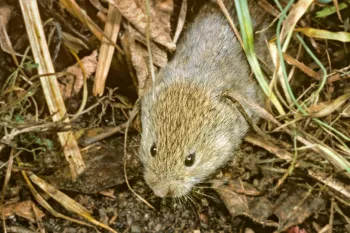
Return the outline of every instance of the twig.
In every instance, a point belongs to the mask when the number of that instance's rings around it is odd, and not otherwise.
[[[138,112],[138,108],[139,104],[138,105],[139,100],[137,100],[131,112],[130,117],[127,122],[124,139],[124,175],[126,183],[131,192],[148,206],[152,209],[155,210],[155,208],[143,198],[132,189],[129,183],[129,181],[127,175],[127,147],[128,131],[130,124],[136,116]]]

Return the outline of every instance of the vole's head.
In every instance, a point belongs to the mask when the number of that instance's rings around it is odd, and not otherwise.
[[[227,126],[232,125],[233,118],[229,116],[230,112],[227,104],[219,103],[220,96],[215,97],[208,91],[202,90],[198,85],[178,84],[179,83],[156,88],[153,93],[150,93],[143,98],[141,105],[142,132],[141,139],[140,157],[144,165],[144,177],[147,183],[158,197],[179,197],[187,194],[192,188],[196,184],[200,182],[228,160],[236,143],[232,138],[233,131]],[[236,138],[241,138],[238,134]]]

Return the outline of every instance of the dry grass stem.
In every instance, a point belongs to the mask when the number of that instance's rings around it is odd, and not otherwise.
[[[99,58],[94,82],[93,93],[96,97],[97,95],[101,96],[103,94],[105,86],[105,82],[109,71],[113,55],[115,50],[114,46],[110,44],[108,40],[104,37],[102,40],[99,54]],[[111,41],[116,42],[120,27],[122,17],[119,11],[113,5],[109,4],[108,12],[104,30],[104,34],[109,37]]]
[[[38,70],[38,74],[55,73],[46,41],[36,0],[20,0],[20,4],[22,9],[24,20],[35,61],[39,64]],[[53,74],[49,76],[41,77],[40,79],[43,91],[51,114],[54,121],[60,121],[69,122],[69,120],[66,116],[66,109],[59,89],[57,79]],[[64,151],[65,156],[70,166],[72,178],[74,179],[85,170],[85,165],[80,153],[79,148],[74,136],[71,132],[64,132],[60,133],[57,133]]]

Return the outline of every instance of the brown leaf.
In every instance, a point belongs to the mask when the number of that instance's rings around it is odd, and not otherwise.
[[[292,226],[300,224],[304,222],[304,220],[311,216],[313,214],[318,212],[325,207],[325,200],[320,197],[316,197],[308,196],[308,191],[291,187],[290,189],[282,193],[275,203],[274,207],[274,213],[279,219],[279,230],[280,232],[285,230]]]
[[[71,181],[70,177],[66,175],[69,168],[68,166],[62,167],[55,172],[55,174],[48,178],[50,183],[61,189],[92,194],[95,194],[115,186],[125,183],[123,165],[123,138],[118,138],[116,141],[115,147],[108,146],[100,143],[99,147],[89,147],[82,155],[87,167],[85,172],[78,177],[76,181]],[[100,128],[96,130],[94,129],[88,131],[79,141],[86,141],[103,130],[106,131],[110,129],[102,129]],[[136,155],[131,146],[131,148],[127,151],[132,155]],[[136,139],[132,139],[137,143]]]
[[[152,58],[153,60],[153,64],[159,67],[162,67],[167,64],[168,60],[166,51],[162,50],[158,45],[152,42],[150,44]],[[142,54],[145,60],[148,61],[148,53],[146,45],[146,39],[137,31],[131,27],[130,28],[129,30],[132,32],[132,37],[133,37],[135,41],[140,42],[140,45],[142,45],[143,50]]]
[[[15,52],[12,46],[12,44],[6,30],[6,28],[10,18],[11,18],[11,14],[12,10],[10,6],[4,5],[0,7],[0,45],[2,50],[7,53],[19,56],[23,56],[18,53]]]
[[[29,200],[30,201],[25,201],[13,204],[10,204],[4,205],[2,209],[1,208],[1,213],[5,218],[15,214],[16,215],[27,219],[32,222],[36,222],[36,220],[32,207],[34,204],[33,202]],[[38,208],[37,211],[37,217],[41,218],[40,219],[46,215],[41,211]]]
[[[128,62],[133,68],[136,74],[137,81],[138,87],[138,95],[141,97],[150,85],[151,81],[149,69],[149,64],[145,58],[145,53],[148,53],[147,52],[143,46],[138,42],[134,40],[132,35],[130,32],[134,31],[131,29],[129,30],[128,30],[123,34],[122,39],[123,48],[129,50],[124,53],[128,56],[125,57],[130,60]]]
[[[170,18],[173,11],[173,0],[165,0],[159,1],[153,0],[149,0],[150,4],[150,15],[151,19],[150,28],[150,36],[152,40],[167,48],[169,51],[174,51],[176,47],[171,38],[170,33]],[[121,1],[111,0],[106,1],[110,3],[117,7],[123,16],[131,23],[144,35],[146,35],[147,26],[148,18],[147,12],[144,0],[125,0]]]
[[[302,0],[304,1],[299,1],[295,4],[293,6],[287,18],[284,23],[280,36],[281,41],[285,41],[284,40],[289,33],[294,29],[297,23],[300,19],[306,12],[309,7],[313,2],[312,0]]]
[[[89,50],[89,47],[80,39],[79,38],[72,35],[66,32],[62,32],[62,37],[64,45],[69,49],[75,52],[75,53],[79,53],[80,50],[84,49]]]
[[[257,193],[252,185],[237,180],[233,180],[228,183],[235,183],[234,188],[230,184],[229,186],[218,183],[214,184],[214,188],[219,194],[232,216],[235,217],[239,215],[247,216],[257,223],[268,226],[278,227],[277,232],[281,232],[293,226],[303,223],[303,221],[313,214],[318,212],[325,207],[325,200],[320,197],[314,197],[309,195],[308,191],[300,188],[298,189],[292,185],[285,185],[285,189],[275,202],[268,198],[268,194],[261,196],[252,196],[251,193]],[[278,223],[268,220],[271,215],[274,215],[278,217],[279,221]],[[237,189],[237,186],[240,190],[244,190],[245,194]]]
[[[72,93],[74,95],[78,93],[82,87],[84,82],[84,79],[83,72],[80,67],[81,66],[77,63],[72,66],[67,68],[67,72],[72,74],[74,75],[67,75],[62,81],[66,84],[64,85],[60,85],[60,89],[63,97],[65,99],[71,97]],[[90,55],[85,57],[81,60],[81,64],[83,65],[85,73],[87,78],[93,73],[96,71],[97,61],[97,50],[94,50]]]
[[[310,107],[309,110],[311,114],[311,118],[312,117],[318,118],[327,116],[331,114],[335,111],[339,109],[345,103],[350,99],[350,93],[346,94],[345,94],[330,102],[322,102],[316,105]]]
[[[248,216],[257,222],[264,221],[271,215],[273,206],[271,202],[266,197],[256,196],[249,196],[244,194],[241,190],[245,190],[247,194],[248,193],[256,192],[256,189],[249,184],[240,181],[236,179],[236,180],[229,180],[229,186],[227,186],[222,183],[214,183],[213,187],[219,194],[221,198],[225,204],[233,218],[240,215]],[[271,221],[267,221],[266,224],[271,226],[277,226],[277,224]]]
[[[145,92],[150,86],[152,81],[151,79],[147,48],[145,47],[146,42],[144,37],[130,25],[127,24],[128,30],[126,30],[121,38],[122,45],[125,51],[126,59],[129,65],[135,72],[137,81],[133,80],[136,84],[138,91],[139,96],[142,96]],[[151,49],[151,53],[153,61],[153,69],[157,72],[158,67],[162,67],[167,64],[168,60],[167,57],[167,53],[155,44],[151,42],[150,45]]]
[[[138,83],[138,90],[139,96],[142,96],[150,86],[152,81],[150,76],[149,67],[147,61],[144,59],[143,54],[144,51],[140,44],[136,42],[132,44],[130,48],[131,50],[131,55],[132,63],[135,69],[137,77]]]

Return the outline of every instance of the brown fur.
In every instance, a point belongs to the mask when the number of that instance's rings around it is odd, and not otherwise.
[[[175,56],[163,69],[159,74],[153,88],[142,98],[141,107],[142,132],[141,139],[140,158],[145,168],[144,176],[147,183],[159,197],[169,196],[176,197],[186,195],[194,185],[202,181],[233,157],[235,150],[250,127],[233,104],[228,100],[221,97],[222,92],[228,89],[232,89],[261,104],[262,97],[259,86],[252,80],[250,68],[239,43],[218,6],[213,2],[208,2],[200,11],[192,24],[185,33],[178,46]],[[263,11],[259,10],[256,2],[250,0],[249,4],[253,17],[257,23],[263,21]],[[195,153],[195,163],[189,167],[185,166],[185,159],[190,153]],[[152,145],[156,145],[157,153],[153,158],[150,152]],[[263,38],[259,37],[257,43],[264,46]],[[250,110],[245,109],[253,118],[257,119]]]

